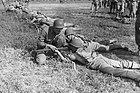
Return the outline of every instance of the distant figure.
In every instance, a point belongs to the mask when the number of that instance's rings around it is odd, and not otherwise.
[[[103,2],[104,8],[107,8],[108,6],[109,0],[104,0]]]
[[[138,4],[138,8],[136,13],[136,17],[135,28],[135,40],[138,47],[138,52],[140,56],[140,1]]]
[[[97,0],[92,0],[91,8],[91,12],[93,15],[93,12],[96,14],[99,7],[99,1]]]
[[[121,0],[121,9],[120,11],[121,15],[120,13],[121,17],[124,13],[125,9],[125,0]]]
[[[65,3],[65,0],[60,0],[60,3]]]
[[[110,0],[110,13],[115,13],[116,12],[117,4],[117,0]]]
[[[119,0],[115,0],[116,4],[117,4],[116,9],[116,19],[120,19],[121,9],[121,1]]]
[[[99,7],[102,8],[103,6],[103,0],[99,0]]]
[[[130,4],[131,4],[130,7],[130,18],[134,18],[132,19],[136,18],[137,3],[136,0],[132,0]]]
[[[29,2],[29,0],[25,0],[26,7],[30,6],[29,5],[30,0]]]

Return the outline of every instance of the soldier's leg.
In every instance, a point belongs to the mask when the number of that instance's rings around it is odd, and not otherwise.
[[[133,70],[125,69],[110,67],[102,67],[104,68],[100,68],[99,70],[106,73],[111,74],[118,77],[122,77],[131,79],[137,81],[135,82],[140,82],[140,72]]]
[[[140,21],[139,23],[140,18],[138,18],[136,19],[135,28],[135,41],[138,47],[138,53],[140,50]],[[139,54],[140,56],[140,53]]]
[[[94,7],[95,9],[94,3],[92,1],[91,9],[91,13],[95,12],[94,11]]]
[[[90,8],[91,11],[92,9],[93,3],[92,1]]]
[[[93,6],[95,6],[95,14],[96,14],[99,7],[99,3],[97,3]]]
[[[134,69],[140,69],[140,64],[136,63],[138,62],[126,60],[123,60],[119,62],[121,63],[123,68]]]
[[[113,3],[111,1],[110,8],[110,13],[112,13]]]
[[[115,64],[111,65],[107,63],[109,63],[113,60],[111,60],[102,56],[100,56],[96,58],[92,64],[90,64],[90,68],[102,71],[103,72],[114,75],[115,76],[124,77],[132,79],[138,81],[140,81],[140,73],[134,70],[125,69],[121,68],[119,68],[112,66]],[[119,64],[116,64],[116,67],[118,65],[119,67]],[[115,63],[118,61],[114,61]]]
[[[116,3],[114,2],[112,2],[112,6],[113,4],[112,9],[113,12],[111,13],[115,13],[116,7]]]
[[[106,63],[110,65],[111,66],[118,68],[122,68],[133,69],[140,69],[140,64],[139,64],[136,62],[135,61],[123,60],[120,61],[107,58],[103,56],[99,57],[107,62]]]

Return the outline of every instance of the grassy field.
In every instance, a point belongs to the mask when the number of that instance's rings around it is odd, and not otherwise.
[[[36,41],[38,36],[36,30],[36,29],[29,27],[28,21],[23,20],[22,18],[28,16],[26,15],[22,16],[11,13],[6,13],[1,10],[0,17],[1,22],[0,23],[0,47],[1,45],[0,52],[0,93],[139,93],[140,89],[135,82],[129,79],[125,79],[102,73],[99,71],[91,70],[81,65],[77,65],[78,73],[73,70],[73,66],[71,62],[67,63],[63,62],[60,62],[59,58],[48,57],[45,65],[40,66],[33,62],[31,57],[27,50],[32,49],[36,47]],[[108,9],[100,9],[97,15],[90,16],[90,11],[88,7],[91,4],[87,3],[88,4],[61,4],[63,5],[55,4],[39,4],[38,6],[35,4],[30,5],[31,9],[40,11],[51,17],[56,17],[58,16],[65,19],[66,22],[70,22],[81,26],[84,29],[78,33],[85,35],[87,38],[92,39],[94,36],[99,41],[107,39],[111,39],[116,38],[118,41],[118,43],[123,43],[127,45],[131,49],[134,51],[137,51],[137,47],[134,40],[134,22],[131,24],[123,24],[119,22],[114,20],[114,15],[108,14]],[[139,62],[139,58],[136,56],[130,54],[122,50],[118,50],[111,53],[104,53],[105,56],[114,59],[119,60],[123,59],[132,60]]]

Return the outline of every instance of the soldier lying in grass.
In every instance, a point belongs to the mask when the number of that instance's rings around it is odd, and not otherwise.
[[[53,24],[54,25],[47,28],[42,31],[40,36],[39,36],[37,45],[37,49],[43,49],[47,47],[45,46],[47,46],[53,50],[54,50],[54,47],[52,45],[53,45],[58,48],[59,47],[64,47],[66,42],[65,40],[65,36],[64,34],[66,29],[67,29],[64,25],[64,24],[63,20],[55,20]],[[38,56],[37,54],[36,59],[37,63],[42,64],[44,64],[46,60],[46,53],[44,52],[40,52],[42,53],[38,53]],[[49,43],[50,45],[48,45]],[[60,38],[57,38],[58,37]]]
[[[46,48],[47,44],[49,44],[53,45],[58,48],[61,47],[67,46],[66,45],[66,39],[65,34],[67,34],[71,32],[71,28],[72,30],[73,32],[71,33],[75,33],[73,30],[74,29],[75,31],[75,28],[71,27],[70,26],[70,31],[69,28],[65,27],[64,24],[63,20],[55,20],[53,24],[53,26],[48,27],[44,28],[44,31],[43,29],[38,39],[37,48],[38,49],[42,49]],[[38,54],[36,57],[37,63],[42,64],[44,64],[46,60],[46,54],[44,52],[42,53],[43,52],[39,53]],[[84,38],[84,36],[81,35],[79,36]]]
[[[69,59],[74,60],[72,61],[77,61],[87,66],[92,69],[97,70],[99,70],[106,73],[111,74],[115,76],[124,77],[132,79],[138,82],[139,84],[140,78],[140,73],[133,69],[140,69],[140,64],[137,63],[133,61],[123,60],[121,61],[113,60],[103,56],[104,55],[99,54],[100,51],[110,51],[114,49],[121,48],[125,48],[125,46],[117,45],[112,45],[108,46],[102,45],[96,42],[83,40],[83,39],[73,34],[68,34],[66,39],[67,43],[67,46],[72,52],[73,53],[68,55]]]

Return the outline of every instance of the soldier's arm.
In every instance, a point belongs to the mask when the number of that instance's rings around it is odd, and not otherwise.
[[[34,23],[37,19],[34,17],[31,21],[31,23]]]
[[[100,44],[97,42],[92,42],[91,45],[92,43],[93,50],[101,52],[109,51],[109,46],[104,45]]]
[[[45,41],[46,38],[45,38],[47,34],[47,32],[43,31],[42,32],[38,39],[37,44],[38,48],[40,49],[45,48],[47,43]]]
[[[69,59],[73,61],[77,61],[81,63],[86,65],[87,63],[85,62],[87,62],[83,57],[76,53],[71,53],[73,54],[69,54],[68,57]]]
[[[95,50],[101,52],[106,52],[111,51],[117,49],[123,49],[127,51],[130,49],[125,46],[126,45],[120,44],[113,44],[108,46],[99,44],[100,43],[94,43],[93,45],[95,46]]]
[[[55,50],[55,51],[61,59],[63,61],[68,61],[61,53],[59,50]]]

